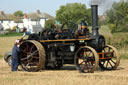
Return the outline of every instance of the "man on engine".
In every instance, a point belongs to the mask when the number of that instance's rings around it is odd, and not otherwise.
[[[77,35],[80,36],[87,36],[89,33],[89,28],[88,30],[87,25],[84,20],[83,22],[82,20],[81,25],[81,29],[78,30]]]

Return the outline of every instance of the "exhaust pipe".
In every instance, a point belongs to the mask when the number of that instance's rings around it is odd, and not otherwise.
[[[91,9],[92,19],[92,35],[95,36],[99,35],[98,28],[99,30],[98,21],[98,5],[91,5]]]

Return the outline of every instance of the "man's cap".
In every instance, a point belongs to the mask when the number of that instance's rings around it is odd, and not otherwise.
[[[81,26],[87,26],[86,22],[84,21],[82,21],[81,24]]]

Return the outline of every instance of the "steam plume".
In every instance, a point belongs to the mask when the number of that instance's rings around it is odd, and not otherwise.
[[[106,1],[104,0],[91,0],[90,3],[90,5],[99,5],[103,3],[104,2]]]
[[[90,5],[98,5],[99,7],[99,13],[100,15],[104,13],[105,11],[111,8],[113,3],[116,2],[121,1],[119,0],[90,0]]]

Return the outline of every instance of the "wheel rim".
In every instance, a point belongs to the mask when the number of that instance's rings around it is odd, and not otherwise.
[[[25,41],[20,47],[21,52],[20,57],[20,63],[22,68],[27,71],[37,71],[42,69],[43,67],[44,69],[45,59],[45,53],[44,49],[40,43],[34,40],[27,40],[29,41]]]
[[[84,46],[86,47],[83,47],[79,49],[78,50],[75,55],[75,60],[76,68],[81,72],[85,73],[94,72],[96,69],[98,65],[99,59],[99,57],[94,49],[88,46]]]
[[[113,70],[117,69],[118,66],[120,62],[120,60],[118,52],[116,48],[112,46],[108,45],[101,51],[107,53],[108,53],[112,52],[113,54],[113,56],[109,55],[107,55],[107,57],[111,57],[113,58],[102,60],[100,60],[99,65],[102,69],[109,70]]]

